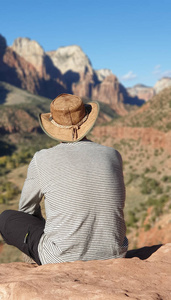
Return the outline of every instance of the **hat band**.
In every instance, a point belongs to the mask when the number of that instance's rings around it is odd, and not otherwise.
[[[88,118],[88,112],[86,112],[86,114],[82,120],[76,124],[70,125],[62,125],[58,123],[52,118],[52,114],[51,113],[49,119],[52,124],[60,128],[67,129],[72,129],[70,128],[74,129],[72,131],[72,139],[73,141],[75,136],[76,140],[78,136],[77,131],[80,127]]]

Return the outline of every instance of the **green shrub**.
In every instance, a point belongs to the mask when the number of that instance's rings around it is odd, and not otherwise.
[[[160,186],[159,187],[159,182],[156,180],[152,178],[144,177],[143,176],[143,180],[140,186],[141,188],[141,193],[144,194],[150,194],[155,191],[158,194],[162,192],[162,190]]]
[[[129,211],[128,213],[128,217],[127,226],[130,227],[135,227],[137,222],[138,222],[138,218],[136,216],[134,211]]]
[[[134,173],[130,173],[129,176],[129,178],[127,182],[126,181],[126,185],[129,185],[132,181],[136,180],[139,176],[139,174]],[[131,166],[130,165],[130,167],[131,167]]]
[[[144,225],[144,230],[146,231],[150,230],[151,226],[152,225],[148,223]]]
[[[8,204],[10,200],[14,200],[12,199],[20,193],[20,191],[19,189],[14,183],[10,182],[3,182],[0,187],[0,201],[1,205],[3,203]]]
[[[171,176],[164,175],[162,178],[162,181],[165,182],[171,182]]]

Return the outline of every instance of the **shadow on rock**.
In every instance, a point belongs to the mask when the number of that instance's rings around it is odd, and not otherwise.
[[[130,258],[137,257],[142,260],[148,259],[148,258],[162,246],[164,245],[161,244],[157,245],[146,247],[148,246],[140,248],[139,249],[129,250],[126,255],[126,258]]]

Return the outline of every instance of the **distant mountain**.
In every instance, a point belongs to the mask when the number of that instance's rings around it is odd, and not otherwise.
[[[113,74],[111,70],[107,69],[98,69],[100,70],[95,70],[95,72],[99,81],[101,82],[102,81],[107,77]]]
[[[154,87],[154,90],[156,94],[157,94],[162,91],[162,90],[166,88],[171,87],[171,78],[169,77],[165,77],[157,81]]]
[[[120,115],[124,115],[127,114],[127,108],[124,103],[141,105],[143,101],[139,101],[138,98],[130,96],[124,86],[120,84],[116,76],[106,69],[94,70],[90,60],[80,47],[76,45],[64,47],[61,47],[55,51],[45,52],[42,47],[35,41],[31,40],[28,38],[17,38],[11,47],[7,47],[5,39],[1,35],[0,37],[1,45],[4,45],[0,57],[0,80],[7,82],[21,88],[23,88],[33,93],[53,99],[59,94],[63,92],[74,93],[82,97],[86,97],[95,100],[99,100],[107,104]]]
[[[140,84],[134,86],[129,88],[127,88],[128,93],[133,97],[137,97],[139,99],[147,101],[164,89],[171,86],[171,78],[169,77],[164,77],[157,81],[154,87],[150,87]]]
[[[21,88],[24,88],[32,93],[47,97],[52,99],[62,92],[73,93],[81,97],[89,98],[93,100],[98,100],[107,104],[118,114],[122,116],[128,114],[128,108],[125,104],[140,106],[146,101],[152,98],[159,91],[171,84],[171,79],[165,78],[156,83],[155,88],[142,85],[137,85],[131,88],[126,89],[119,81],[118,79],[110,70],[106,69],[94,70],[90,60],[80,47],[76,45],[61,47],[54,51],[45,52],[42,46],[39,45],[37,41],[32,40],[28,38],[17,38],[11,47],[7,47],[6,42],[4,37],[0,36],[0,42],[1,46],[0,51],[0,80],[7,82]]]
[[[149,87],[141,84],[137,84],[139,85],[136,85],[130,88],[127,88],[128,93],[133,97],[137,97],[139,99],[147,101],[152,98],[155,94],[155,92],[153,88],[154,87]]]
[[[0,44],[3,44],[3,48],[0,52],[0,80],[11,84],[17,87],[25,89],[34,94],[38,94],[46,97],[53,98],[59,93],[66,92],[66,87],[61,78],[60,77],[60,71],[55,68],[52,63],[48,61],[50,59],[45,57],[45,64],[42,65],[42,69],[37,69],[36,62],[34,66],[31,62],[30,63],[31,59],[27,60],[16,52],[12,47],[7,47],[6,43],[5,38],[0,35]],[[52,65],[53,76],[48,75],[48,69],[50,64]],[[24,44],[29,45],[29,39],[24,39]],[[21,41],[19,39],[18,43],[21,47]],[[34,47],[28,47],[28,49],[33,48],[34,53]],[[22,51],[20,46],[20,53]],[[40,63],[40,56],[39,61]]]
[[[70,45],[72,46],[61,47],[56,50],[57,51],[48,52],[46,53],[52,60],[55,67],[59,68],[62,73],[63,74],[64,74],[70,70],[77,73],[84,73],[88,72],[92,74],[94,72],[90,61],[86,54],[82,51],[81,47],[77,46],[78,45]]]

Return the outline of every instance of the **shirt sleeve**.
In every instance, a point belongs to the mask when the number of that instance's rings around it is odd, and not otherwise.
[[[36,163],[36,157],[35,154],[29,165],[27,173],[27,177],[24,184],[22,191],[21,196],[19,203],[19,211],[22,211],[31,214],[36,214],[34,215],[40,214],[40,206],[39,204],[43,196],[42,192],[41,191],[40,180]]]

